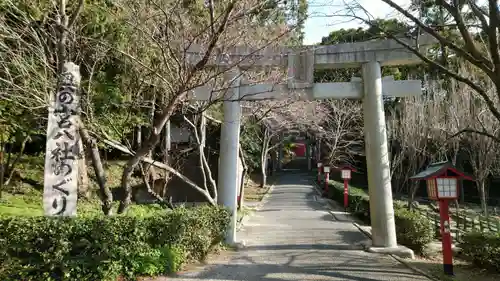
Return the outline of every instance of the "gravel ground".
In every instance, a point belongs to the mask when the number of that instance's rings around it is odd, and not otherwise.
[[[243,281],[314,280],[318,281],[327,280],[386,281],[397,280],[402,281],[429,280],[414,272],[390,257],[364,252],[361,245],[367,238],[356,229],[350,222],[336,221],[323,204],[317,201],[317,196],[306,175],[294,174],[284,174],[277,182],[266,202],[248,221],[238,234],[238,240],[245,240],[246,247],[228,258],[212,260],[202,268],[181,273],[176,277],[158,278],[154,281],[178,280],[191,281],[197,280],[230,281],[242,280]]]

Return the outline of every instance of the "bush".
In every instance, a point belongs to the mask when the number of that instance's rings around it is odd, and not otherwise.
[[[370,213],[369,198],[365,191],[361,189],[355,187],[349,186],[348,205],[347,210],[366,223],[370,223]],[[344,191],[343,184],[335,182],[332,184],[330,184],[328,191],[328,197],[334,200],[343,205],[344,199]]]
[[[472,232],[466,234],[462,237],[463,241],[460,245],[463,255],[471,260],[476,266],[498,272],[500,272],[500,233],[486,233]]]
[[[395,205],[394,207],[397,238],[399,243],[408,247],[415,251],[417,253],[422,253],[425,246],[429,243],[433,241],[434,235],[434,229],[432,223],[429,218],[428,218],[421,213],[412,211]]]
[[[22,217],[0,218],[0,255],[1,260],[0,280],[93,280],[114,281],[120,276],[130,280],[138,276],[153,276],[177,271],[186,259],[203,259],[212,246],[222,241],[229,219],[229,214],[224,208],[205,206],[191,209],[180,208],[160,215],[137,217],[130,216],[65,218],[43,217]]]
[[[432,241],[434,237],[434,229],[431,220],[417,212],[413,212],[406,209],[401,202],[394,201],[394,205],[396,229],[398,242],[412,249],[418,253],[422,252],[424,246]],[[365,190],[351,186],[349,187],[348,206],[347,210],[365,222],[370,224],[370,210],[369,197]],[[329,192],[328,197],[343,205],[344,198],[343,189],[343,184],[334,181],[329,187]]]

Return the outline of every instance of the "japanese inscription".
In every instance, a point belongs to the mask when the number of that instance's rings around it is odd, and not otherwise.
[[[45,215],[50,216],[76,216],[77,197],[78,167],[77,162],[79,153],[78,148],[79,137],[78,130],[79,95],[78,90],[81,79],[78,66],[73,63],[69,62],[64,65],[64,69],[59,86],[58,90],[51,98],[49,108],[45,162],[44,183],[44,193],[43,198]]]

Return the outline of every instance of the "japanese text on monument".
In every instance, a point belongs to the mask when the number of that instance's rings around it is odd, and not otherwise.
[[[72,63],[66,63],[64,69],[58,90],[52,99],[49,108],[46,151],[44,179],[44,211],[45,215],[54,216],[76,216],[78,171],[77,165],[79,136],[78,131],[78,123],[79,101],[78,89],[80,81],[79,67]]]

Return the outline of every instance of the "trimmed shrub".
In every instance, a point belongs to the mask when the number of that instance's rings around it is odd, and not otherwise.
[[[395,220],[398,243],[406,246],[421,254],[424,246],[432,241],[434,237],[434,229],[431,220],[420,213],[407,210],[401,202],[394,201]],[[366,223],[370,224],[370,210],[369,197],[365,190],[350,186],[349,189],[348,201],[349,205],[347,210]],[[332,199],[341,204],[343,204],[344,197],[343,190],[343,184],[336,182],[330,183],[328,198]]]
[[[0,280],[90,280],[115,281],[120,276],[129,280],[135,280],[136,276],[153,276],[178,271],[183,262],[189,259],[203,259],[212,246],[222,241],[229,219],[229,214],[225,208],[202,206],[190,209],[180,208],[159,215],[139,217],[128,216],[63,218],[45,217],[22,217],[0,218],[0,254],[1,260]]]
[[[394,207],[397,238],[399,243],[408,247],[420,254],[423,252],[425,246],[429,243],[433,241],[434,235],[434,229],[431,220],[422,214],[422,213],[409,210],[395,205]]]
[[[470,259],[473,263],[479,267],[498,272],[500,272],[500,233],[488,233],[472,232],[466,234],[462,237],[463,241],[460,245],[463,254],[466,258]]]
[[[349,189],[348,202],[348,206],[347,210],[366,223],[370,223],[370,214],[369,197],[364,190],[354,187],[350,186]],[[330,185],[328,191],[328,198],[329,198],[343,205],[344,199],[344,191],[343,184],[337,183],[339,182],[335,182]]]

